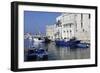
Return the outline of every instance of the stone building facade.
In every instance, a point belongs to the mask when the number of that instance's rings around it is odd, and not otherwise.
[[[51,37],[50,38],[50,39],[54,39],[53,40],[58,38],[61,39],[66,39],[64,38],[69,39],[70,39],[74,37],[75,37],[79,40],[86,41],[90,41],[90,14],[80,13],[62,13],[61,15],[56,18],[56,24],[47,26],[46,31],[46,35]]]
[[[54,37],[55,31],[55,25],[47,25],[46,28],[46,36],[51,40],[55,40],[55,35]]]

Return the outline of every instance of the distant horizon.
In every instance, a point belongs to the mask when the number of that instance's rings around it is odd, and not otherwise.
[[[35,11],[24,11],[24,33],[38,34],[39,32],[45,34],[46,32],[46,25],[51,25],[55,24],[56,20],[57,17],[61,15],[61,13],[59,12],[49,12]]]

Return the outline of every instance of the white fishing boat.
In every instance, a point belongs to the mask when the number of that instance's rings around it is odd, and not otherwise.
[[[65,43],[66,42],[70,40],[71,39],[65,38],[64,39]]]
[[[34,43],[40,43],[44,42],[44,39],[38,38],[33,38]]]

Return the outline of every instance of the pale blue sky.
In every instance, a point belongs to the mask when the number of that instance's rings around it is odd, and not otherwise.
[[[57,18],[60,14],[61,16],[61,13],[55,12],[46,12],[32,11],[24,11],[24,33],[29,32],[33,34],[35,34],[39,32],[44,33],[46,32],[46,25],[53,25],[56,21],[56,16]]]

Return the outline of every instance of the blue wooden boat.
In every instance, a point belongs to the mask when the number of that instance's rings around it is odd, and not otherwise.
[[[30,50],[28,51],[27,60],[30,61],[41,59],[44,60],[48,59],[48,54],[47,50],[43,49],[33,49],[35,50]]]
[[[77,44],[81,42],[78,40],[71,39],[68,41],[60,40],[56,40],[55,42],[57,46],[62,46],[71,47],[71,46],[75,47],[76,45]]]
[[[72,39],[68,41],[61,40],[57,40],[55,41],[56,45],[57,46],[61,47],[65,47],[78,48],[89,48],[90,47],[89,43],[81,43],[80,40],[72,40]]]

